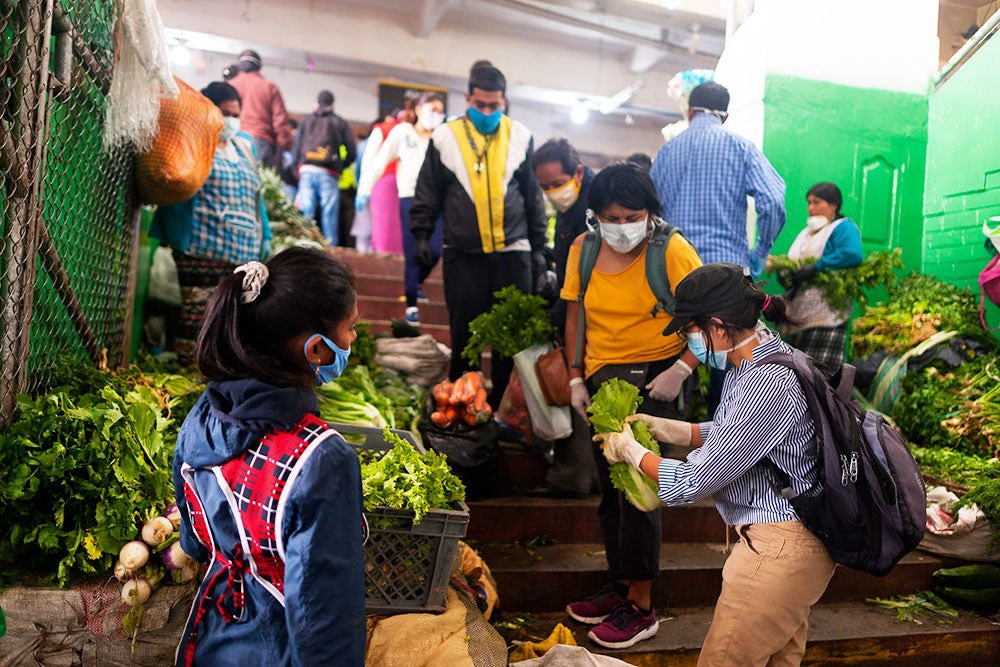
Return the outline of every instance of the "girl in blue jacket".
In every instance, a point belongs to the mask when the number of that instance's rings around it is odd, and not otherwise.
[[[364,610],[363,533],[368,532],[363,519],[359,459],[354,451],[335,430],[319,419],[315,385],[337,378],[346,366],[358,316],[353,276],[348,269],[321,251],[292,248],[263,263],[251,260],[222,280],[212,297],[198,341],[197,360],[209,386],[181,427],[173,464],[175,492],[182,517],[180,540],[184,551],[208,563],[207,573],[197,593],[176,656],[176,665],[364,665],[366,631]]]

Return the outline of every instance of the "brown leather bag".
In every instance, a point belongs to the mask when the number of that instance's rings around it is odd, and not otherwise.
[[[569,367],[564,346],[559,346],[539,357],[534,368],[545,400],[548,405],[555,407],[565,407],[571,405],[571,400]]]

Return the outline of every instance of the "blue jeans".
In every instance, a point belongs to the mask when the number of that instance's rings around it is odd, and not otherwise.
[[[320,226],[323,235],[332,246],[338,245],[339,204],[340,194],[338,179],[326,172],[306,172],[300,174],[296,204],[305,217],[311,221],[315,217],[317,202],[320,207],[321,222]]]
[[[410,214],[413,197],[400,198],[400,218],[405,261],[405,291],[407,307],[417,306],[418,288],[432,271],[442,253],[443,239],[443,221],[440,217],[436,223],[434,232],[429,239],[435,263],[429,267],[418,267],[414,259],[415,247],[415,239],[410,228]]]

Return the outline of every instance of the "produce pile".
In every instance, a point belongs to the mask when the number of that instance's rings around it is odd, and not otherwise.
[[[272,254],[276,254],[291,247],[309,247],[323,250],[327,247],[321,233],[314,223],[306,219],[283,190],[283,183],[276,171],[270,168],[260,168],[258,172],[261,179],[261,192],[272,230]]]
[[[825,300],[834,310],[841,311],[849,309],[856,299],[864,308],[867,304],[866,290],[888,285],[896,281],[895,270],[903,267],[900,248],[890,251],[880,251],[871,253],[860,266],[841,270],[817,272],[806,285],[818,287],[823,293]],[[778,273],[793,272],[817,261],[814,257],[794,260],[782,255],[771,255],[766,262],[766,271]]]
[[[995,535],[994,545],[1000,548],[1000,462],[996,458],[1000,453],[1000,367],[997,342],[982,329],[976,297],[971,292],[917,273],[912,273],[888,288],[888,302],[869,307],[863,316],[854,321],[851,348],[855,358],[881,352],[888,353],[892,361],[938,333],[955,332],[956,337],[937,349],[951,349],[951,362],[938,357],[925,362],[926,366],[918,370],[909,370],[900,381],[900,396],[890,412],[895,424],[912,444],[911,448],[923,474],[935,484],[944,484],[961,496],[959,507],[976,504],[989,521]]]
[[[418,387],[408,385],[399,376],[380,369],[371,372],[367,366],[355,365],[347,368],[341,377],[317,388],[321,418],[329,422],[376,428],[397,428],[416,431],[415,422],[419,419],[426,397],[426,391]]]
[[[0,537],[0,569],[57,573],[58,583],[63,587],[75,576],[104,575],[124,545],[134,539],[138,525],[157,515],[173,495],[170,462],[180,424],[200,393],[200,386],[185,376],[146,374],[134,368],[117,373],[96,370],[87,364],[67,359],[60,362],[51,391],[33,400],[22,395],[15,423],[0,432],[0,513],[4,518],[5,532]]]
[[[960,336],[983,341],[995,347],[995,341],[984,332],[979,321],[978,302],[969,290],[960,290],[954,286],[915,272],[888,287],[888,303],[868,307],[864,315],[854,320],[851,344],[851,354],[856,360],[882,350],[896,357],[939,332],[956,331]]]
[[[470,338],[461,355],[472,365],[479,368],[482,354],[486,347],[490,347],[492,354],[501,357],[510,357],[534,345],[550,342],[555,332],[547,311],[547,302],[539,296],[523,294],[516,286],[509,286],[494,293],[495,303],[489,311],[478,316],[469,324]]]
[[[363,464],[361,468],[362,488],[365,509],[370,511],[380,506],[396,509],[412,510],[414,514],[414,524],[419,524],[431,509],[452,509],[452,504],[465,500],[465,488],[460,479],[453,474],[444,456],[432,451],[420,453],[410,444],[389,430],[384,428],[383,438],[393,448],[376,460]]]
[[[978,564],[938,570],[933,574],[934,592],[951,604],[985,613],[992,613],[1000,609],[1000,567],[988,564]]]
[[[635,414],[642,400],[639,396],[639,390],[633,385],[621,379],[611,379],[602,384],[588,409],[591,423],[597,433],[618,433],[624,430],[626,418]],[[657,483],[625,462],[620,462],[610,466],[609,473],[614,487],[624,493],[629,502],[642,511],[652,511],[660,506],[660,501],[657,495]],[[645,423],[641,422],[632,422],[631,428],[636,440],[653,453],[659,455],[659,446],[655,439],[651,436]]]
[[[454,382],[444,381],[436,385],[431,392],[434,408],[430,416],[432,423],[441,428],[448,428],[456,424],[463,423],[470,428],[484,424],[492,418],[492,411],[487,402],[487,396],[483,376],[477,372],[468,372]]]

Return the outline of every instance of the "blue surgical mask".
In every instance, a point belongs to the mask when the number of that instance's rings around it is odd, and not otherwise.
[[[325,384],[339,378],[345,369],[347,365],[350,354],[350,347],[346,350],[342,349],[331,340],[322,334],[315,334],[307,340],[304,346],[304,354],[308,360],[308,349],[312,342],[317,338],[321,338],[326,345],[334,352],[335,356],[333,363],[326,365],[309,364],[316,376],[316,381],[317,385]]]
[[[757,333],[753,334],[743,341],[727,349],[713,351],[710,356],[709,354],[703,332],[698,331],[687,334],[688,349],[694,354],[699,361],[710,367],[722,370],[726,370],[728,366],[727,353],[743,347],[760,338]]]
[[[499,109],[488,115],[483,113],[471,105],[466,112],[475,129],[483,134],[491,134],[497,130],[500,124],[503,115],[503,111]]]

